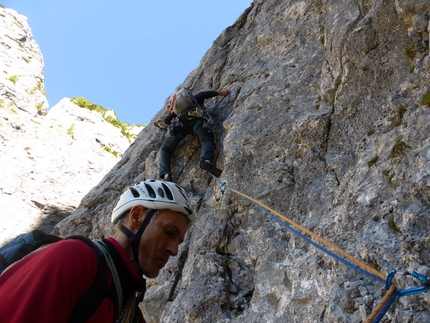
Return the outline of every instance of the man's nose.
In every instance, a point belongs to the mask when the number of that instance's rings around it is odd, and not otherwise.
[[[175,242],[173,242],[168,245],[168,250],[171,256],[175,257],[178,253],[179,248],[179,244]]]

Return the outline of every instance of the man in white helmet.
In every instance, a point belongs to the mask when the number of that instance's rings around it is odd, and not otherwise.
[[[36,323],[59,322],[145,322],[137,303],[142,300],[145,289],[145,280],[142,275],[152,278],[157,276],[170,257],[178,254],[179,245],[184,239],[187,229],[195,219],[188,197],[184,189],[174,183],[154,180],[148,180],[129,187],[121,196],[113,211],[111,219],[118,229],[114,236],[95,243],[95,249],[78,239],[66,239],[39,250],[8,267],[0,277],[0,321],[9,323],[28,322]],[[97,251],[104,255],[98,257]]]
[[[136,269],[149,278],[155,278],[170,256],[176,256],[178,252],[178,246],[182,242],[189,224],[194,221],[195,217],[184,189],[174,183],[151,180],[129,188],[121,197],[112,214],[112,222],[117,224],[118,231],[113,237],[129,252],[133,252],[129,255],[134,261],[134,265],[140,265]]]

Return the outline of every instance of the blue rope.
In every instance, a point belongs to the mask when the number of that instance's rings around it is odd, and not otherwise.
[[[298,236],[318,249],[331,256],[348,267],[370,278],[372,278],[382,283],[385,283],[386,289],[388,290],[392,284],[392,280],[396,271],[394,270],[390,271],[385,281],[379,277],[367,271],[334,252],[331,251],[315,242],[294,228],[288,223],[278,217],[267,209],[251,200],[250,200],[264,212],[269,215],[279,223]],[[380,322],[397,297],[417,294],[428,291],[430,288],[430,280],[415,272],[407,272],[402,275],[410,275],[415,278],[419,279],[422,284],[422,286],[400,291],[396,289],[374,319],[372,323],[376,323]],[[238,192],[239,191],[227,185],[226,182],[221,182],[217,177],[212,174],[210,174],[220,185],[221,192],[224,193],[229,188]]]
[[[346,259],[320,245],[309,238],[295,229],[288,223],[280,219],[275,215],[261,206],[257,204],[255,204],[259,207],[267,214],[269,215],[279,223],[291,231],[298,236],[318,249],[322,251],[331,256],[345,265],[364,275],[368,277],[376,280],[382,283],[386,283],[381,278],[372,274]]]
[[[277,221],[295,234],[303,239],[318,249],[322,251],[331,256],[345,265],[353,269],[362,274],[379,281],[384,284],[384,280],[370,273],[335,253],[323,247],[312,240],[295,229],[291,225],[280,219],[274,215],[270,212],[266,210],[259,205],[261,209],[268,214]]]
[[[398,295],[398,291],[396,290],[391,296],[387,303],[385,304],[373,321],[373,323],[378,323],[384,316],[395,300]]]
[[[303,239],[318,249],[322,251],[331,256],[345,265],[370,278],[372,278],[382,283],[385,283],[385,281],[379,277],[361,268],[357,265],[352,263],[352,262],[320,245],[309,238],[294,228],[288,223],[280,219],[275,215],[268,210],[253,201],[252,202],[257,206],[264,212],[269,215],[279,223],[295,234]],[[221,183],[215,176],[211,174],[212,177],[220,183],[222,193],[224,193],[227,188],[233,188],[228,186],[225,182]],[[236,188],[235,190],[239,192]]]

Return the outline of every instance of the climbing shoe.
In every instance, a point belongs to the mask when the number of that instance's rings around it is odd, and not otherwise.
[[[210,161],[201,159],[200,162],[200,168],[205,170],[209,172],[216,177],[218,177],[221,175],[222,171],[222,170],[215,167]]]
[[[160,176],[161,181],[162,180],[171,182],[172,180],[172,175],[168,173],[166,174],[164,174]]]

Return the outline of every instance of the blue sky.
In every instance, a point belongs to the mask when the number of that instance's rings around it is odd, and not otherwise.
[[[115,110],[119,119],[123,122],[141,124],[148,124],[158,111],[163,107],[165,100],[171,93],[199,64],[200,60],[223,30],[232,25],[251,4],[253,0],[226,0],[208,1],[186,0],[154,1],[132,0],[113,1],[81,0],[0,0],[4,7],[13,9],[27,17],[34,38],[40,47],[44,58],[45,89],[51,107],[65,97],[83,97],[105,108]]]

